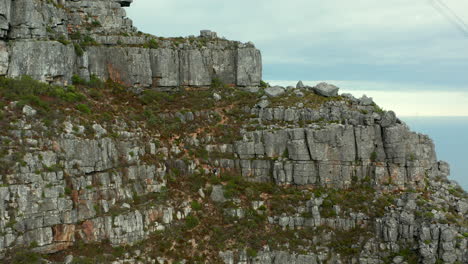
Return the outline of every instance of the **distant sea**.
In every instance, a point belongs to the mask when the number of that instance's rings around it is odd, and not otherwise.
[[[429,135],[434,141],[438,160],[442,160],[448,162],[451,168],[451,174],[450,179],[456,181],[468,192],[468,117],[400,117],[411,129],[413,131]]]

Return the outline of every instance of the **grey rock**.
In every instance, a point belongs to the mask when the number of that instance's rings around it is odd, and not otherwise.
[[[304,97],[305,95],[302,91],[298,90],[294,90],[294,94],[299,97]]]
[[[216,101],[220,101],[222,99],[221,95],[220,95],[217,93],[213,93],[213,99]]]
[[[6,42],[0,40],[0,75],[6,75],[8,70],[9,64],[9,57],[8,48]],[[0,33],[1,31],[1,24],[0,26]]]
[[[404,259],[405,258],[401,256],[397,256],[393,258],[393,263],[398,264],[399,264],[403,263]]]
[[[277,97],[282,95],[286,92],[284,87],[279,86],[275,86],[273,87],[269,87],[265,89],[265,92],[267,96],[272,97]]]
[[[236,71],[237,73],[236,84],[239,86],[260,86],[260,82],[262,79],[262,60],[261,56],[260,51],[254,48],[241,48],[237,50],[237,67]]]
[[[200,33],[200,37],[204,38],[213,39],[217,38],[217,33],[210,30],[201,30]]]
[[[111,79],[127,86],[138,88],[158,88],[162,90],[170,90],[180,86],[209,86],[213,78],[220,78],[224,83],[242,86],[259,86],[262,72],[261,54],[253,45],[227,41],[208,42],[206,47],[186,43],[174,48],[173,42],[166,40],[157,40],[158,47],[147,48],[123,47],[121,45],[144,46],[152,36],[136,36],[132,21],[126,17],[122,6],[128,6],[131,0],[107,1],[63,1],[64,8],[58,8],[50,3],[26,0],[22,1],[6,1],[0,8],[0,16],[7,20],[0,20],[0,39],[10,30],[9,41],[11,47],[9,52],[4,41],[0,41],[0,74],[7,74],[11,77],[27,75],[39,80],[62,85],[70,84],[71,76],[76,73],[86,80],[93,74],[104,80]],[[70,39],[69,33],[90,25],[87,17],[92,18],[99,25],[90,28],[92,37],[103,46],[89,46],[83,54],[77,55],[72,44],[66,45],[53,41],[39,41],[49,37],[60,38],[63,43]],[[216,33],[209,31],[202,31],[202,37],[210,39],[216,38]],[[123,32],[129,36],[122,36]]]
[[[374,103],[373,99],[368,97],[365,95],[363,95],[359,100],[359,104],[365,106],[373,105]]]
[[[72,263],[74,258],[73,255],[68,255],[65,257],[64,264],[70,264]]]
[[[212,191],[210,197],[214,202],[218,202],[221,203],[226,201],[224,194],[223,186],[221,185],[214,185],[212,189]]]
[[[380,123],[382,128],[383,128],[395,125],[397,119],[395,113],[392,111],[386,111],[384,114]]]
[[[260,87],[256,86],[252,87],[240,87],[241,90],[252,93],[258,93],[260,91]]]
[[[198,193],[200,196],[200,197],[204,199],[205,198],[205,194],[202,188],[201,187],[198,191]]]
[[[322,82],[322,83],[317,84],[313,89],[316,93],[322,96],[329,97],[333,97],[338,95],[339,88],[333,85]]]
[[[23,114],[27,116],[32,116],[36,115],[37,112],[38,111],[28,105],[25,105],[22,110]]]
[[[52,41],[15,41],[11,44],[10,55],[10,60],[8,72],[8,76],[13,77],[19,77],[25,75],[31,76],[35,79],[46,82],[58,84],[69,84],[74,71],[75,59],[75,53],[73,45],[64,45],[58,42]]]
[[[271,103],[267,100],[262,100],[256,104],[256,107],[261,108],[265,108],[269,106],[270,104]]]
[[[305,87],[305,86],[302,81],[299,81],[296,86],[297,89],[304,89]]]

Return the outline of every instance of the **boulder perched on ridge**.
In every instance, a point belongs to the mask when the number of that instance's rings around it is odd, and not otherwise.
[[[269,87],[265,89],[265,92],[267,96],[272,97],[276,97],[281,95],[285,93],[285,88],[280,86],[275,86],[273,87]]]
[[[322,82],[322,83],[317,84],[313,89],[316,93],[322,96],[329,97],[333,97],[338,95],[339,88],[337,86],[330,84]]]

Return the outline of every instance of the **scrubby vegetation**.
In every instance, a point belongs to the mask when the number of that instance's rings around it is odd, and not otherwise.
[[[0,123],[4,133],[9,129],[13,129],[18,118],[33,119],[43,123],[49,136],[53,137],[63,131],[63,120],[74,119],[72,131],[82,137],[95,138],[94,124],[103,125],[108,131],[108,137],[114,140],[121,136],[111,128],[119,121],[129,128],[142,129],[146,135],[158,135],[151,138],[156,148],[163,146],[175,146],[181,149],[165,156],[159,152],[142,154],[133,150],[126,152],[130,159],[119,158],[119,168],[124,176],[124,184],[135,184],[135,179],[128,179],[128,168],[132,163],[131,159],[139,157],[139,162],[150,165],[165,163],[166,169],[164,179],[168,184],[156,192],[142,194],[135,188],[130,191],[130,195],[108,210],[96,203],[92,209],[96,216],[116,216],[136,210],[162,205],[172,206],[181,211],[188,208],[190,212],[183,216],[179,215],[172,224],[151,234],[151,238],[132,247],[111,248],[109,243],[94,245],[78,241],[67,252],[82,255],[73,263],[96,263],[109,261],[122,256],[124,252],[145,248],[150,257],[164,256],[174,260],[186,259],[190,263],[204,262],[215,263],[219,260],[218,251],[232,250],[237,251],[244,250],[249,257],[255,258],[266,244],[273,250],[283,250],[299,254],[321,251],[324,247],[346,259],[358,256],[368,240],[375,236],[373,223],[378,219],[386,215],[403,193],[397,189],[377,190],[369,175],[363,179],[354,178],[341,189],[327,188],[318,184],[300,186],[276,184],[272,178],[267,182],[256,182],[252,177],[244,175],[239,170],[218,168],[217,173],[209,170],[222,159],[236,160],[235,154],[210,151],[202,144],[188,144],[183,137],[192,134],[208,142],[232,144],[234,140],[240,140],[241,130],[258,129],[259,120],[243,107],[249,109],[261,99],[262,93],[247,93],[214,78],[210,87],[193,89],[185,88],[172,92],[161,92],[148,89],[139,94],[130,91],[123,85],[110,80],[104,81],[93,75],[87,80],[75,75],[72,79],[73,85],[62,87],[35,81],[28,77],[13,79],[0,77]],[[417,197],[418,212],[414,214],[417,221],[463,225],[467,222],[454,209],[434,207],[430,199],[430,190],[412,191]],[[273,106],[295,106],[299,103],[304,103],[306,107],[314,108],[332,100],[339,101],[345,99],[339,97],[330,99],[306,92],[302,98],[292,94],[270,99]],[[0,170],[8,174],[13,165],[24,166],[25,149],[17,147],[9,163],[1,163]],[[10,260],[34,262],[44,256],[26,250],[9,255]],[[363,217],[351,228],[332,228],[330,223],[344,219],[351,219],[356,215]],[[208,198],[215,185],[221,186],[226,202],[214,202]],[[79,190],[97,195],[101,190],[99,184],[91,180]],[[61,195],[73,197],[77,195],[69,176],[65,175],[66,184]],[[36,174],[65,171],[61,163],[43,167]],[[410,264],[415,258],[413,252],[402,243],[400,253]],[[279,223],[281,218],[302,218],[304,224],[297,226]],[[196,165],[196,171],[190,172],[173,164],[180,161],[188,165],[192,160]],[[26,104],[38,111],[33,118],[23,116],[22,111]],[[463,190],[454,187],[446,191],[455,197],[467,197]],[[289,160],[290,153],[286,150],[274,161]],[[52,260],[63,260],[65,252],[47,257]],[[321,219],[330,220],[317,225],[312,221],[318,213]],[[377,162],[377,152],[371,152],[369,161]],[[320,119],[315,122],[325,125],[332,122]],[[446,218],[436,215],[435,211],[443,211]],[[12,221],[6,225],[12,229],[16,223]],[[273,123],[274,129],[281,127],[281,123]],[[388,251],[389,260],[395,254]],[[1,151],[0,158],[9,154]],[[301,126],[306,124],[299,122],[295,126]],[[109,253],[103,257],[102,251]],[[55,187],[52,183],[47,188]]]

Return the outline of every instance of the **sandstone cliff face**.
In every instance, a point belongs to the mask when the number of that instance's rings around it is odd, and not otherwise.
[[[89,80],[90,75],[95,75],[104,80],[111,79],[130,87],[168,89],[183,86],[205,87],[210,85],[213,79],[217,78],[227,83],[239,86],[259,86],[261,78],[261,54],[252,44],[244,44],[208,36],[195,38],[161,39],[140,33],[132,26],[132,21],[126,17],[123,6],[128,6],[131,1],[96,0],[90,1],[78,1],[6,0],[0,3],[0,74],[14,77],[29,75],[39,80],[57,84],[71,84],[71,78],[74,74]]]
[[[176,232],[178,223],[196,215],[208,223],[210,217],[193,210],[193,201],[197,201],[207,208],[221,202],[221,215],[241,228],[251,216],[264,217],[259,227],[274,231],[279,237],[257,249],[255,256],[242,249],[227,248],[215,254],[225,263],[333,263],[340,260],[351,263],[382,263],[385,258],[403,256],[409,247],[422,263],[434,263],[441,260],[445,263],[462,263],[466,261],[466,224],[468,205],[465,194],[454,184],[447,181],[448,165],[436,159],[433,142],[426,136],[409,131],[408,127],[396,118],[394,113],[381,111],[373,105],[362,105],[358,99],[335,98],[313,107],[307,105],[309,99],[322,97],[305,90],[307,99],[302,100],[306,105],[289,106],[283,104],[296,97],[294,90],[286,93],[284,102],[263,109],[253,105],[233,108],[233,101],[239,95],[224,92],[216,107],[198,111],[168,112],[159,115],[166,124],[154,130],[137,121],[127,121],[118,117],[111,122],[83,123],[83,117],[76,117],[72,109],[65,109],[66,116],[50,127],[30,106],[23,106],[22,112],[2,134],[3,151],[0,196],[0,249],[2,253],[26,245],[33,245],[35,251],[49,253],[66,250],[77,243],[109,243],[114,246],[140,244],[159,232]],[[243,191],[272,183],[285,189],[300,188],[300,198],[287,198],[289,193],[277,194],[266,189],[253,195]],[[238,187],[221,176],[222,185],[210,181],[211,177],[230,172],[239,173],[249,187]],[[299,241],[309,241],[300,247],[289,248],[279,242],[281,236],[290,236],[296,232],[310,232]],[[212,127],[236,124],[237,137],[224,138],[208,132]],[[350,259],[334,241],[347,233],[353,234],[353,253]],[[191,191],[180,189],[176,183],[187,181],[185,174],[199,179],[187,184],[197,186]],[[176,123],[194,130],[175,129],[162,137],[165,127]],[[7,115],[15,115],[17,106],[13,103],[5,108]],[[244,95],[259,101],[262,93]],[[177,260],[160,253],[160,261]],[[205,177],[209,178],[208,182],[200,185]],[[293,235],[287,244],[297,240]]]
[[[309,87],[300,82],[296,87],[258,87],[261,80],[261,55],[253,45],[219,39],[214,32],[202,31],[200,37],[165,39],[138,33],[122,9],[133,1],[122,0],[74,1],[0,0],[0,75],[19,79],[0,77],[0,258],[7,263],[35,262],[32,257],[48,259],[53,263],[254,263],[260,264],[307,263],[453,263],[468,263],[468,196],[456,183],[448,180],[449,168],[447,163],[437,160],[434,144],[428,136],[412,132],[392,111],[383,111],[368,97],[357,99],[348,94],[338,95],[338,87],[326,84]]]

